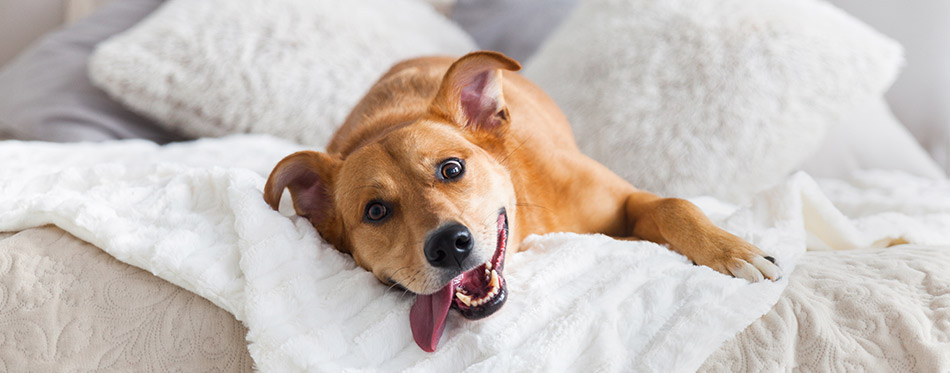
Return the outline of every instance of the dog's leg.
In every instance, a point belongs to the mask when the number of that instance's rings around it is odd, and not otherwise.
[[[683,199],[662,198],[652,194],[638,191],[629,195],[625,204],[628,224],[632,225],[632,232],[635,236],[651,241],[669,245],[672,250],[684,255],[695,263],[708,266],[721,273],[746,279],[753,282],[767,278],[774,281],[781,277],[781,271],[774,263],[774,259],[768,257],[758,248],[750,243],[715,226],[698,207]]]

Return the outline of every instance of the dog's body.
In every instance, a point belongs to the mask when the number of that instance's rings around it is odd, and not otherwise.
[[[336,133],[325,153],[301,152],[287,157],[276,166],[265,188],[265,200],[276,209],[285,186],[290,189],[297,213],[310,219],[322,236],[339,250],[352,254],[357,263],[375,274],[382,282],[400,285],[419,295],[411,316],[415,339],[426,351],[435,349],[450,305],[469,318],[484,317],[500,308],[507,296],[501,273],[507,253],[519,251],[526,235],[553,232],[601,233],[620,238],[638,238],[666,244],[696,263],[751,281],[779,278],[781,271],[758,248],[714,226],[697,208],[685,200],[662,198],[639,190],[578,150],[566,118],[543,91],[515,72],[519,64],[495,52],[475,52],[457,60],[437,57],[413,59],[396,65],[375,84]]]

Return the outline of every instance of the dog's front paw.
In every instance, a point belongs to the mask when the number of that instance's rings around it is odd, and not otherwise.
[[[754,282],[762,281],[764,279],[775,281],[782,277],[782,271],[775,263],[775,259],[764,254],[760,249],[748,242],[730,234],[726,234],[707,242],[708,247],[700,257],[693,259],[696,264],[705,265],[721,273]]]

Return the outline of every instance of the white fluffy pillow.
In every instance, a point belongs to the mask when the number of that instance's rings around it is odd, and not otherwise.
[[[882,97],[877,97],[844,115],[837,125],[830,127],[825,139],[816,151],[803,162],[801,169],[814,176],[841,178],[848,178],[857,170],[879,169],[888,170],[900,170],[919,176],[935,179],[942,179],[947,177],[940,167],[919,144],[912,135],[895,117]]]
[[[585,0],[526,66],[525,74],[547,91],[568,114],[581,149],[639,187],[673,197],[709,194],[735,201],[775,183],[799,165],[820,143],[825,130],[845,111],[882,94],[895,77],[902,60],[900,46],[823,1],[808,0]]]
[[[136,27],[102,44],[90,60],[90,75],[94,83],[122,103],[172,129],[190,136],[218,136],[234,133],[267,133],[315,146],[323,146],[356,103],[375,81],[394,63],[405,58],[434,54],[461,55],[475,48],[471,38],[426,3],[415,0],[172,0]]]

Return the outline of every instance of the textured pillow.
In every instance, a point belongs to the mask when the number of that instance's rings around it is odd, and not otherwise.
[[[354,105],[375,81],[395,62],[410,57],[435,54],[462,54],[474,49],[474,44],[466,34],[424,2],[413,0],[208,0],[204,1],[172,0],[130,31],[100,45],[91,60],[90,72],[93,82],[130,107],[153,118],[168,128],[193,136],[218,136],[234,133],[267,133],[314,146],[323,146]]]
[[[58,141],[96,141],[127,138],[143,138],[162,143],[182,138],[131,112],[112,100],[102,91],[92,86],[87,75],[87,61],[94,48],[99,42],[132,26],[162,4],[163,0],[122,0],[112,2],[86,18],[44,37],[0,71],[0,130],[6,138],[29,140]]]
[[[895,117],[882,97],[877,97],[844,114],[840,122],[830,127],[824,140],[817,150],[802,165],[801,169],[814,176],[843,178],[848,177],[855,171],[872,169],[899,170],[920,176],[936,179],[946,178],[944,171],[927,153],[908,131]]]
[[[828,124],[836,121],[840,114],[873,97],[879,97],[893,80],[901,62],[900,46],[828,4],[814,0],[584,0],[526,67],[525,74],[552,95],[571,121],[581,149],[641,188],[667,195],[682,196],[709,194],[735,201],[775,183],[800,164],[819,144]]]
[[[946,171],[950,172],[950,98],[950,22],[950,1],[942,0],[879,0],[875,1],[859,0],[830,0],[834,4],[851,13],[902,44],[905,49],[907,62],[906,67],[887,94],[887,99],[897,118],[901,120]]]

